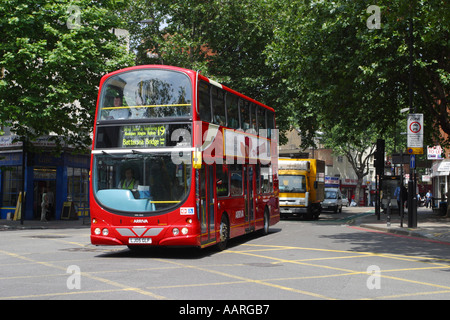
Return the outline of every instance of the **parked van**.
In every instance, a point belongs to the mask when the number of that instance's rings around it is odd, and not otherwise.
[[[324,200],[322,203],[322,209],[325,210],[330,210],[334,212],[334,213],[339,212],[337,211],[342,212],[343,201],[342,200],[343,197],[341,192],[339,188],[325,188],[325,195]]]

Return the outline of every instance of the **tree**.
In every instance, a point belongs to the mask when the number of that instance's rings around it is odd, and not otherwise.
[[[350,1],[294,1],[288,2],[273,0],[272,5],[279,8],[273,42],[266,49],[270,64],[277,65],[276,75],[283,79],[277,90],[279,95],[278,104],[294,115],[291,119],[305,134],[304,145],[311,144],[316,130],[328,131],[344,117],[348,119],[347,124],[362,134],[368,125],[373,125],[379,130],[378,137],[391,135],[396,122],[401,119],[400,108],[408,107],[410,58],[409,53],[409,20],[414,19],[413,74],[413,99],[417,112],[425,114],[427,141],[431,135],[439,137],[438,125],[445,132],[450,133],[448,98],[450,86],[449,40],[450,2],[443,0],[419,1],[377,1],[381,17],[381,29],[370,29],[366,26],[372,12],[367,13],[368,3],[362,0]],[[448,143],[448,138],[440,137],[441,141]]]
[[[130,25],[133,47],[137,54],[139,64],[165,64],[174,65],[200,71],[205,75],[246,95],[272,106],[276,96],[270,89],[277,79],[273,78],[273,68],[266,64],[265,48],[273,39],[273,24],[274,12],[265,0],[236,0],[190,1],[176,0],[140,1],[134,0],[127,13],[129,21],[140,21],[144,19],[152,19],[153,23],[147,26],[136,24]]]
[[[357,185],[355,191],[355,198],[357,203],[359,203],[361,187],[365,176],[369,175],[370,162],[375,152],[376,147],[376,143],[375,143],[378,130],[373,126],[368,127],[363,134],[350,128],[348,129],[349,133],[345,130],[342,130],[341,124],[337,124],[333,127],[322,136],[322,143],[327,147],[333,150],[334,154],[345,156],[350,164],[356,175],[357,179]]]
[[[115,11],[121,9],[126,3],[122,1],[108,1],[102,2],[87,0],[72,1],[40,0],[33,1],[17,0],[5,0],[0,3],[0,23],[2,34],[0,41],[0,68],[2,72],[0,80],[0,125],[9,127],[26,145],[40,136],[52,134],[52,138],[61,147],[60,137],[64,137],[64,142],[85,150],[86,146],[90,144],[90,135],[93,125],[98,86],[102,75],[107,72],[133,64],[132,56],[127,51],[123,41],[112,33],[112,29],[123,25]]]

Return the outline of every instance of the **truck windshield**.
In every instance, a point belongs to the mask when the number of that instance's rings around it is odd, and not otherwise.
[[[279,186],[279,191],[283,193],[302,193],[306,192],[306,177],[303,175],[280,175],[279,178],[280,183]]]
[[[174,164],[169,153],[155,153],[133,152],[128,153],[110,154],[106,152],[94,156],[94,160],[92,172],[93,186],[94,193],[99,203],[107,208],[125,213],[148,213],[177,206],[187,197],[191,183],[191,165],[186,163]]]

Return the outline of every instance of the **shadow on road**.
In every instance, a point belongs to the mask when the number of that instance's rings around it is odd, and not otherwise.
[[[416,238],[394,234],[366,230],[362,230],[359,232],[347,232],[349,233],[340,232],[334,235],[322,235],[321,238],[331,239],[336,242],[346,243],[352,245],[351,251],[360,252],[368,252],[382,254],[390,254],[410,256],[420,256],[434,259],[446,265],[450,265],[450,246],[446,244],[442,244],[428,241],[427,239]],[[431,260],[425,259],[427,261],[437,262]]]
[[[205,257],[220,253],[216,246],[212,246],[201,249],[202,248],[190,247],[156,247],[148,246],[141,249],[132,249],[125,248],[122,250],[113,251],[103,253],[96,256],[98,258],[149,258],[172,259],[179,259],[192,260],[201,259]],[[228,240],[227,249],[230,249],[238,246],[250,241],[263,237],[259,232],[254,232]],[[283,229],[275,227],[271,227],[269,230],[269,235],[271,234],[280,232]]]

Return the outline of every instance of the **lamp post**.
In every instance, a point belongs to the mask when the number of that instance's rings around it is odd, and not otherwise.
[[[415,165],[412,165],[412,161],[410,161],[410,165],[408,185],[408,228],[417,228],[417,198],[415,194],[416,188],[416,174]],[[411,3],[411,12],[409,20],[409,110],[410,114],[414,114],[416,112],[416,108],[413,105],[413,46],[414,42],[413,31],[413,16],[412,12],[413,8]]]

